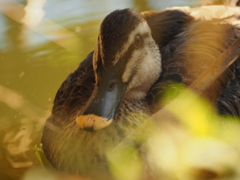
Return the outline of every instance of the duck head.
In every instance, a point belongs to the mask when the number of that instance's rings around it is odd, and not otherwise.
[[[93,60],[93,65],[95,76],[95,86],[91,96],[86,105],[76,118],[76,122],[81,129],[88,131],[95,131],[109,126],[114,119],[115,116],[123,99],[125,100],[134,99],[140,100],[145,98],[146,94],[150,88],[159,77],[161,70],[161,57],[158,45],[157,45],[152,36],[150,27],[143,17],[143,16],[130,9],[126,9],[122,10],[117,10],[109,14],[103,21],[101,25],[97,44],[94,51]]]

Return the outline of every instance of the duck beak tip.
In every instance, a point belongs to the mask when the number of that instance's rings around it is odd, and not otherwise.
[[[76,118],[76,122],[79,127],[83,130],[90,131],[94,131],[102,129],[108,126],[112,123],[113,119],[108,119],[98,116],[97,116],[93,114],[88,114],[90,115],[81,115]]]

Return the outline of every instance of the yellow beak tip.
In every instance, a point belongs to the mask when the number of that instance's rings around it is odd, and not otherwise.
[[[83,115],[76,117],[76,122],[79,127],[84,130],[88,130],[90,129],[96,131],[94,130],[99,130],[104,128],[108,126],[112,123],[113,119],[108,120],[108,119],[98,116],[97,116],[93,114],[88,114],[90,115]]]

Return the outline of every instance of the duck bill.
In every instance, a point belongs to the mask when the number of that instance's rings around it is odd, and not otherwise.
[[[88,102],[82,112],[76,117],[76,122],[81,129],[88,131],[100,130],[108,126],[112,123],[113,119],[116,114],[125,92],[126,88],[126,83],[122,82],[121,74],[119,70],[117,63],[111,70],[107,72],[102,68],[99,69],[98,77],[98,81]]]

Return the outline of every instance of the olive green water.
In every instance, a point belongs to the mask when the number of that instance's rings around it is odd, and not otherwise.
[[[177,0],[172,0],[168,1],[162,0],[124,0],[120,1],[114,0],[70,0],[66,1],[60,0],[20,0],[16,1],[8,0],[1,0],[0,3],[0,112],[0,179],[6,180],[15,179],[21,179],[27,170],[32,167],[39,164],[35,154],[34,147],[41,137],[41,131],[44,123],[50,112],[56,91],[69,73],[73,71],[79,64],[93,49],[96,42],[99,26],[103,18],[113,10],[130,7],[138,11],[151,10],[149,9],[162,10],[169,6],[186,5],[191,5],[199,3],[199,1]]]

